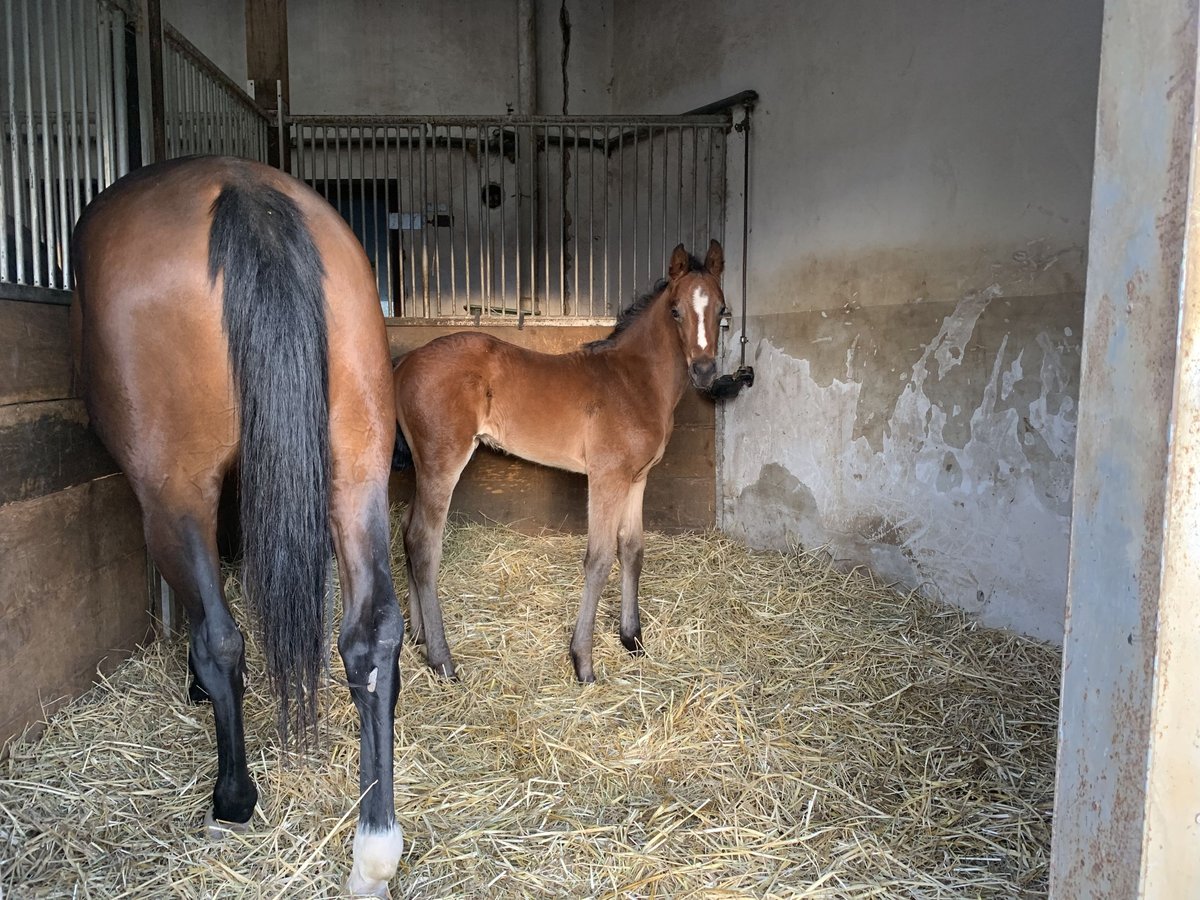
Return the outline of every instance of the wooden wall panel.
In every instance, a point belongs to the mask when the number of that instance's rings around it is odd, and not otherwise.
[[[144,544],[137,502],[123,476],[109,476],[32,499],[0,505],[0,675],[0,743],[20,731],[68,698],[87,690],[102,659],[109,669],[150,634]]]
[[[75,399],[0,405],[0,459],[5,461],[0,468],[0,504],[36,497],[117,472],[117,466],[88,425],[87,415],[82,401]]]
[[[451,510],[472,519],[497,521],[532,533],[546,527],[569,531],[586,530],[586,479],[579,475],[551,469],[481,448],[468,466],[456,490]],[[662,461],[650,474],[643,508],[646,529],[677,532],[713,528],[715,521],[715,408],[713,402],[689,389],[676,410],[676,427]],[[566,352],[586,342],[604,337],[611,329],[601,326],[542,326],[477,328],[389,325],[388,332],[393,358],[440,335],[463,330],[476,330],[543,352]],[[395,473],[392,480],[393,500],[409,500],[412,490],[412,473]]]
[[[64,399],[72,395],[72,374],[67,307],[0,299],[0,406],[29,401]]]

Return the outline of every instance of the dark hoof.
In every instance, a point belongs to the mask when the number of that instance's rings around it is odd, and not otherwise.
[[[459,679],[457,675],[455,664],[451,661],[447,661],[442,663],[429,663],[430,669],[437,675],[439,679],[449,682],[457,682]]]
[[[621,634],[621,640],[622,644],[627,651],[632,655],[637,656],[644,656],[646,651],[642,639],[642,634],[640,630],[630,635]]]
[[[595,683],[595,677],[589,661],[586,669],[582,666],[579,658],[572,651],[571,656],[576,679],[579,683],[588,684]]]
[[[207,691],[201,686],[197,680],[193,677],[189,685],[188,691],[188,695],[190,702],[196,705],[211,701],[211,698]]]

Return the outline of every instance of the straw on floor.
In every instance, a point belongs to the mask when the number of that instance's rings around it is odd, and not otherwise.
[[[618,578],[611,578],[597,625],[595,686],[574,684],[566,651],[581,588],[582,537],[557,533],[532,537],[501,527],[459,524],[449,530],[442,581],[448,635],[462,681],[440,682],[426,669],[420,649],[406,643],[397,730],[397,807],[407,843],[393,897],[1020,897],[1046,893],[1059,653],[1032,640],[976,628],[960,612],[880,587],[863,574],[841,575],[813,556],[750,551],[719,535],[648,536],[641,608],[649,656],[631,658],[617,639]],[[275,740],[275,711],[253,646],[246,706],[250,766],[263,796],[250,832],[213,843],[200,836],[216,766],[210,709],[187,703],[186,641],[156,642],[54,717],[40,740],[12,744],[0,768],[0,892],[5,897],[336,897],[348,870],[357,796],[357,719],[335,657],[323,698],[322,743],[303,760],[288,761]]]

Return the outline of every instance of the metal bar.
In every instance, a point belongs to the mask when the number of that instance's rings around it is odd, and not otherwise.
[[[711,240],[712,236],[712,185],[713,163],[713,151],[712,147],[713,129],[708,129],[706,133],[708,149],[707,157],[706,176],[707,181],[705,199],[706,223],[706,238]]]
[[[110,20],[110,29],[112,40],[113,63],[112,78],[113,88],[115,142],[115,177],[119,178],[128,172],[129,151],[128,142],[128,118],[125,71],[125,25],[123,12],[117,11]]]
[[[631,273],[632,289],[636,292],[640,275],[637,264],[638,254],[638,231],[640,184],[640,160],[641,150],[639,142],[633,142],[632,147],[633,156],[632,207],[632,236],[631,245],[633,249]]]
[[[615,312],[619,314],[623,306],[624,284],[624,191],[625,155],[623,141],[623,132],[618,131],[619,146],[618,155],[618,223],[617,246],[618,250],[617,297]]]
[[[504,146],[504,132],[502,128],[498,130],[497,163],[499,169],[500,203],[497,208],[499,212],[500,230],[500,290],[502,299],[508,296],[507,265],[508,250],[507,227],[508,210],[507,205],[507,185]],[[521,308],[519,291],[516,292],[514,306],[519,316]]]
[[[114,67],[112,57],[110,11],[106,8],[100,7],[102,12],[99,18],[96,35],[98,44],[98,83],[100,90],[100,100],[97,107],[100,124],[100,137],[102,152],[103,189],[112,183],[115,179],[116,164],[114,156],[114,115],[113,82]]]
[[[21,216],[22,208],[20,166],[20,150],[16,109],[16,95],[14,17],[11,0],[5,0],[5,6],[7,77],[7,133],[9,141],[13,220],[13,240],[16,251],[14,263],[15,282],[23,282],[23,262],[21,248]],[[9,277],[9,270],[6,263],[0,267],[0,276],[6,281]],[[4,259],[7,255],[7,239],[3,246]]]
[[[392,271],[391,212],[392,208],[391,175],[390,130],[384,127],[383,134],[384,202],[383,207],[385,228],[383,232],[386,297],[386,308],[389,315],[396,316],[396,304]],[[399,205],[397,201],[397,225],[399,225]],[[395,230],[399,236],[399,227]]]
[[[437,308],[437,315],[442,315],[442,298],[441,285],[442,281],[440,220],[441,210],[441,195],[438,159],[439,161],[438,134],[436,125],[432,125],[430,131],[430,154],[433,201],[433,259],[434,285],[433,298]]]
[[[379,226],[380,218],[379,189],[378,162],[379,158],[378,137],[378,128],[371,126],[371,175],[373,216],[372,231],[372,242],[375,283],[376,291],[381,294],[381,303],[386,311],[387,305],[383,300],[379,282],[380,263],[379,246],[380,230]],[[387,215],[386,208],[386,193],[385,196],[385,209],[383,214],[385,223]]]
[[[581,266],[580,261],[579,239],[581,228],[579,212],[580,200],[580,182],[582,171],[579,154],[579,125],[572,129],[574,140],[574,152],[571,158],[574,168],[573,182],[574,186],[574,202],[570,220],[572,224],[573,251],[571,261],[574,279],[574,309],[578,312],[582,303],[582,298],[579,279]]]
[[[7,61],[6,69],[8,90],[7,117],[5,136],[9,141],[8,153],[13,163],[14,175],[12,188],[13,204],[14,210],[19,204],[18,182],[15,176],[16,162],[14,84],[14,43],[12,29],[12,7],[11,0],[5,0],[5,10],[4,14],[5,32],[4,57]],[[4,171],[7,167],[0,160],[0,283],[8,282],[10,278],[8,252],[8,205]],[[17,259],[20,257],[19,232],[13,236],[14,245],[17,249]]]
[[[184,35],[168,23],[163,23],[163,42],[179,55],[187,60],[209,81],[220,85],[232,100],[249,112],[265,121],[271,117],[246,92],[243,86],[231,78],[204,54],[188,41]],[[308,120],[323,119],[328,117],[308,116]]]
[[[49,112],[48,107],[47,68],[46,57],[47,43],[43,5],[37,4],[36,28],[38,33],[37,42],[40,53],[38,68],[41,122],[42,172],[44,211],[43,233],[39,237],[44,243],[46,258],[46,275],[43,286],[61,287],[55,275],[53,263],[57,246],[55,238],[56,227],[55,216],[54,191],[51,180],[52,168]],[[40,251],[35,248],[35,256],[41,256]]]
[[[549,133],[550,126],[546,124],[543,129],[543,141],[545,165],[544,200],[543,234],[544,248],[543,253],[545,270],[546,308],[549,312],[551,298],[550,239],[550,181],[551,169]]]
[[[472,303],[471,282],[470,241],[470,196],[466,144],[467,125],[462,125],[461,130],[463,145],[463,151],[461,155],[462,230],[465,306],[469,309]]]
[[[595,161],[596,153],[594,149],[589,150],[588,210],[589,208],[588,225],[588,295],[589,315],[595,315],[594,304],[595,269],[595,195]],[[594,147],[595,131],[595,126],[589,126],[589,147]]]
[[[697,216],[697,208],[699,201],[697,196],[699,163],[698,155],[699,133],[697,127],[691,126],[692,138],[692,163],[691,170],[692,174],[691,205],[691,238],[692,246],[699,246],[701,241],[696,232]]]
[[[76,73],[75,69],[76,51],[76,32],[72,11],[74,6],[74,2],[66,2],[64,6],[65,32],[69,36],[70,46],[67,62],[68,95],[67,100],[70,118],[71,170],[71,224],[77,221],[82,211],[81,194],[79,180],[79,132],[77,114]],[[70,254],[66,252],[64,259],[68,261],[68,271]]]
[[[604,247],[603,262],[603,277],[602,298],[606,312],[610,310],[613,305],[610,298],[609,271],[611,250],[610,213],[610,184],[611,180],[610,165],[608,157],[604,155],[603,160],[604,168],[602,174],[604,181],[603,199],[604,215],[603,242]],[[606,143],[608,138],[608,127],[604,128],[604,136]]]
[[[560,297],[560,314],[565,316],[567,312],[566,247],[567,234],[565,224],[566,218],[567,171],[566,152],[564,138],[565,127],[561,122],[558,126],[559,142],[559,215],[557,223],[559,236],[559,275]]]
[[[662,155],[662,165],[660,186],[662,194],[662,214],[660,226],[661,232],[659,256],[657,262],[661,267],[667,258],[668,246],[667,241],[668,229],[667,225],[669,212],[668,161],[670,145],[669,138],[669,131],[667,127],[662,127],[663,150]],[[651,272],[652,280],[655,274]]]
[[[92,175],[92,122],[89,114],[90,84],[94,83],[91,77],[91,73],[88,49],[89,37],[93,32],[89,27],[88,12],[90,6],[87,0],[80,0],[81,72],[80,70],[82,102],[82,143],[84,159],[84,204],[90,203],[93,196]],[[99,168],[99,159],[97,158],[97,171]],[[97,181],[101,180],[97,172]]]
[[[27,177],[26,194],[29,205],[29,226],[32,276],[32,284],[41,285],[40,255],[37,251],[36,240],[40,227],[40,214],[37,186],[36,155],[36,135],[34,130],[32,88],[32,74],[31,51],[32,39],[28,7],[28,0],[25,1],[23,10],[24,60],[24,77],[26,141],[26,173]],[[17,222],[18,258],[22,257],[23,232]]]
[[[490,301],[487,256],[486,218],[483,197],[485,190],[483,149],[480,149],[476,156],[477,191],[474,200],[477,212],[479,251],[478,255],[480,271],[480,302],[482,311],[488,311]],[[480,134],[481,125],[476,122],[476,132],[477,144],[481,145]]]
[[[514,129],[513,136],[513,173],[512,177],[515,197],[514,255],[514,275],[516,299],[516,305],[518,312],[518,320],[523,314],[522,274],[521,227],[521,143],[520,133]]]

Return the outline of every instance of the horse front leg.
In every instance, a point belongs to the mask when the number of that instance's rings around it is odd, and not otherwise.
[[[584,590],[570,649],[577,681],[590,684],[595,681],[592,650],[595,618],[599,601],[617,554],[617,539],[623,511],[630,486],[629,479],[611,474],[589,473],[588,486],[588,541],[584,564]]]
[[[621,641],[626,650],[635,655],[644,655],[638,598],[639,584],[644,554],[643,517],[643,499],[646,483],[644,478],[632,484],[627,498],[619,532],[618,547],[622,578],[621,593],[620,635]]]
[[[404,619],[394,593],[390,568],[386,484],[358,489],[333,490],[334,535],[339,562],[343,597],[343,620],[338,646],[345,668],[349,690],[360,717],[360,810],[353,848],[353,864],[347,886],[351,894],[388,897],[387,883],[395,874],[403,848],[403,836],[395,817],[393,775],[395,710],[400,686],[399,659],[404,633]]]

